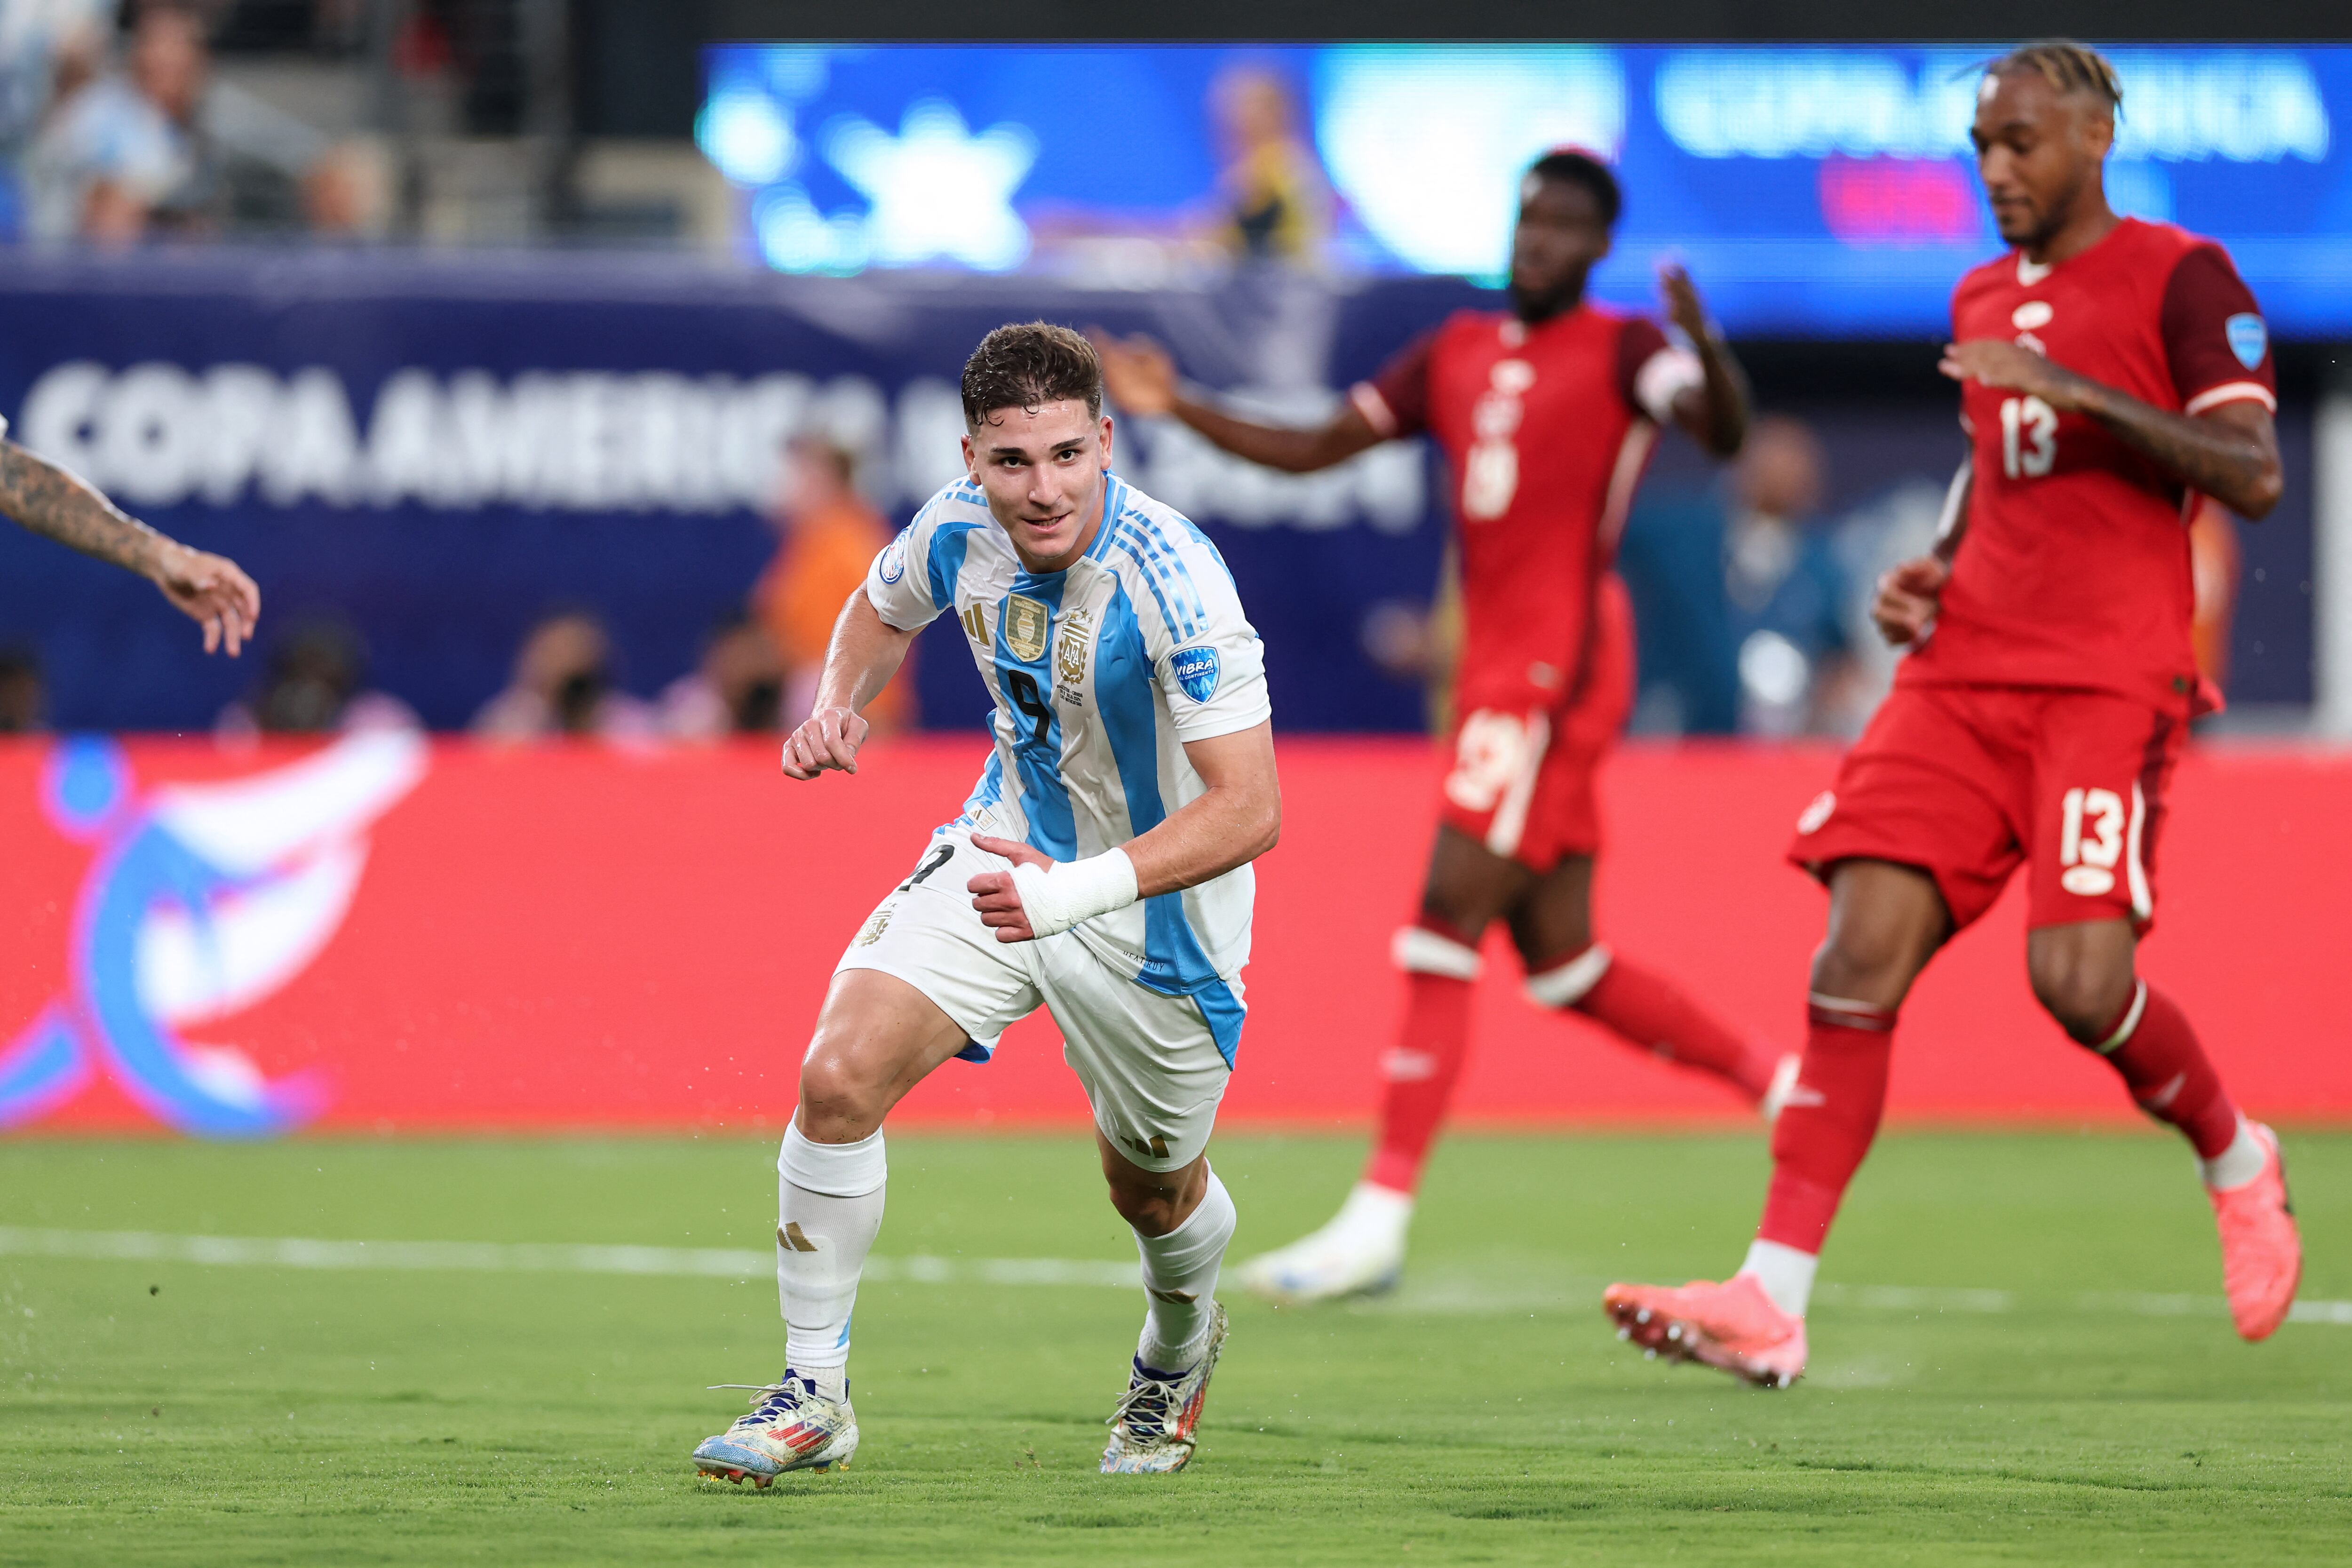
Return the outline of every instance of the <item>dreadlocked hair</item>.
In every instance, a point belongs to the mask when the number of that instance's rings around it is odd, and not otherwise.
[[[2028,71],[2039,73],[2060,94],[2084,92],[2104,103],[2111,112],[2120,113],[2123,92],[2113,65],[2095,48],[2070,39],[2054,38],[2025,42],[1987,66],[1986,70],[1991,77]]]

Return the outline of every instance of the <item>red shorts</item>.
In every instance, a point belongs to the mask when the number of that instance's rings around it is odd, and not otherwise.
[[[1920,868],[1933,877],[1958,928],[1965,928],[1990,908],[2020,862],[2030,861],[2028,925],[2032,928],[2124,917],[2145,932],[2154,913],[2152,868],[2166,787],[2187,734],[2187,710],[2167,711],[2123,696],[2086,690],[1898,683],[1842,764],[1833,786],[1801,814],[1789,858],[1818,876],[1840,859],[1872,858]]]
[[[1457,721],[1454,738],[1454,764],[1444,784],[1442,821],[1497,854],[1546,874],[1566,858],[1597,853],[1601,837],[1595,788],[1595,772],[1630,714],[1635,680],[1630,605],[1623,588],[1612,574],[1605,578],[1596,597],[1591,654],[1578,688],[1564,704],[1467,707]]]

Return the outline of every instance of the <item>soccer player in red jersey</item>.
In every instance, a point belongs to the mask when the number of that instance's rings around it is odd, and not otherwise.
[[[2028,970],[2036,998],[2073,1039],[2105,1058],[2144,1111],[2178,1128],[2193,1146],[2218,1219],[2228,1297],[2239,1333],[2260,1341],[2286,1317],[2300,1274],[2300,1247],[2272,1131],[2240,1115],[2179,1006],[2136,973],[2135,946],[2154,915],[2153,862],[2169,777],[2192,716],[2208,706],[2191,651],[2192,576],[2186,523],[2200,494],[2258,519],[2280,498],[2273,373],[2262,316],[2222,247],[2171,226],[2116,217],[2104,196],[2102,173],[2121,99],[2112,68],[2095,51],[2064,41],[2025,45],[1987,68],[1971,131],[1994,216],[2012,250],[1961,279],[1943,371],[1959,384],[1972,459],[1956,482],[1952,522],[1933,555],[1902,564],[1883,579],[1874,614],[1891,643],[1912,647],[1894,688],[1833,783],[1801,816],[1790,858],[1823,880],[1832,895],[1827,936],[1814,957],[1802,1073],[1773,1132],[1774,1173],[1755,1243],[1730,1282],[1611,1287],[1604,1302],[1624,1335],[1647,1348],[1784,1387],[1804,1370],[1806,1303],[1823,1237],[1880,1121],[1897,1009],[1936,950],[1984,912],[2021,865],[2029,874]]]
[[[1456,681],[1454,756],[1418,920],[1397,935],[1393,958],[1408,976],[1409,1001],[1397,1044],[1381,1063],[1386,1082],[1377,1149],[1336,1220],[1300,1242],[1244,1266],[1243,1279],[1259,1292],[1296,1303],[1384,1287],[1398,1277],[1418,1177],[1465,1061],[1481,937],[1500,919],[1525,964],[1528,997],[1545,1009],[1573,1010],[1637,1047],[1724,1079],[1759,1103],[1794,1078],[1795,1058],[1713,1017],[1670,981],[1593,942],[1589,895],[1600,838],[1593,774],[1631,708],[1634,658],[1627,594],[1610,566],[1627,508],[1661,424],[1672,419],[1717,456],[1738,450],[1749,416],[1744,379],[1681,268],[1664,268],[1661,285],[1685,348],[1650,321],[1601,309],[1583,299],[1589,269],[1608,253],[1622,199],[1614,175],[1590,154],[1566,150],[1539,159],[1525,175],[1510,261],[1510,312],[1460,311],[1405,350],[1319,429],[1284,429],[1244,422],[1182,393],[1166,353],[1146,342],[1097,342],[1111,397],[1132,416],[1171,415],[1229,452],[1292,473],[1329,468],[1385,439],[1428,432],[1444,451],[1454,473],[1465,632]]]

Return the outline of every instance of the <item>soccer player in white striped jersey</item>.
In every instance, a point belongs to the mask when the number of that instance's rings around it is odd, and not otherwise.
[[[1213,1291],[1236,1213],[1204,1153],[1239,1039],[1254,889],[1250,862],[1275,844],[1281,813],[1261,647],[1219,554],[1196,527],[1109,472],[1114,441],[1094,349],[1078,334],[1040,322],[996,329],[963,369],[967,476],[939,492],[878,558],[838,620],[813,713],[784,742],[783,771],[796,781],[856,771],[866,726],[858,710],[886,684],[920,628],[943,613],[959,620],[994,703],[992,752],[975,791],[855,936],[839,963],[801,1070],[800,1102],[779,1156],[778,1280],[787,1333],[785,1373],[754,1391],[751,1413],[694,1450],[702,1473],[766,1486],[782,1471],[847,1465],[859,1439],[846,1380],[851,1308],[885,1209],[884,1117],[907,1090],[952,1057],[985,1062],[1006,1026],[1043,1005],[1052,1013],[1092,1104],[1102,1171],[1140,1253],[1147,1316],[1100,1468],[1106,1472],[1171,1472],[1186,1465],[1226,1325]]]

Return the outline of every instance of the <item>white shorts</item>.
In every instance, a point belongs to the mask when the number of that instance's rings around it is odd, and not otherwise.
[[[1204,1151],[1231,1071],[1199,1000],[1153,991],[1111,965],[1071,931],[1026,942],[1000,942],[974,908],[966,884],[977,874],[1010,869],[1010,861],[977,849],[962,829],[935,835],[909,879],[884,899],[847,947],[835,973],[866,968],[890,974],[919,989],[967,1033],[966,1059],[987,1061],[1006,1027],[1044,1005],[1065,1037],[1064,1055],[1089,1096],[1097,1126],[1124,1157],[1143,1169],[1166,1172],[1188,1165]],[[1224,983],[1238,1004],[1238,979]]]

